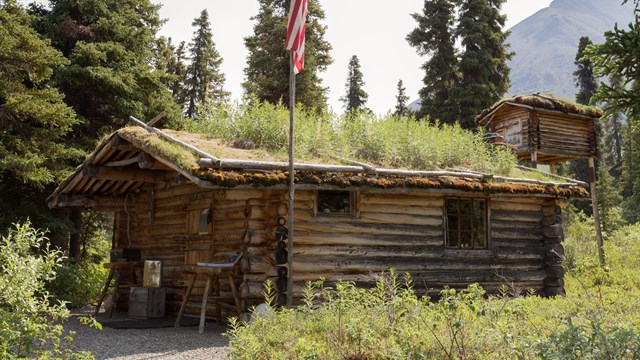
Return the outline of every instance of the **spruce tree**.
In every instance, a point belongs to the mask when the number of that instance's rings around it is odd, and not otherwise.
[[[455,38],[453,32],[455,7],[452,0],[425,0],[422,14],[416,13],[411,15],[419,25],[407,35],[407,41],[414,47],[421,56],[429,56],[429,58],[422,66],[425,72],[423,80],[424,86],[419,92],[422,104],[418,114],[420,118],[428,115],[433,119],[438,119],[447,123],[453,123],[459,119],[458,109],[455,96],[451,93],[458,80],[458,75],[456,69],[458,62],[455,49]]]
[[[622,176],[621,180],[623,201],[623,215],[630,223],[640,220],[640,168],[640,114],[640,59],[640,11],[638,1],[634,1],[634,10],[635,16],[633,22],[625,29],[615,26],[613,30],[605,33],[605,43],[589,46],[586,50],[587,55],[594,65],[595,75],[612,78],[619,77],[621,82],[613,81],[608,84],[601,82],[593,101],[598,102],[606,102],[610,112],[618,111],[627,114],[628,118],[624,134],[622,169]]]
[[[181,114],[170,93],[162,81],[164,74],[153,68],[154,47],[157,39],[156,34],[162,22],[158,14],[159,5],[155,5],[149,0],[103,0],[98,3],[92,0],[51,0],[51,12],[45,17],[47,35],[51,37],[53,45],[70,60],[70,64],[57,70],[54,78],[65,95],[65,102],[71,106],[83,121],[83,125],[76,128],[70,140],[87,150],[93,148],[97,135],[110,132],[128,122],[129,115],[144,119],[149,119],[163,111],[167,113],[164,124],[176,124],[181,118]]]
[[[508,46],[505,42],[509,34],[503,28],[507,17],[500,13],[501,7],[505,0],[457,0],[460,4],[458,25],[455,33],[459,38],[462,50],[458,68],[461,78],[454,91],[456,97],[459,104],[461,126],[465,128],[475,128],[475,117],[480,114],[482,110],[489,107],[502,98],[510,86],[509,77],[510,70],[506,63],[514,54],[507,51]]]
[[[259,0],[260,8],[258,14],[250,19],[255,21],[253,34],[244,40],[249,53],[245,70],[246,80],[242,85],[246,95],[255,97],[259,100],[269,102],[273,104],[280,102],[288,106],[289,102],[289,90],[290,56],[285,47],[287,20],[289,5],[289,0]],[[326,108],[327,96],[327,88],[322,86],[322,81],[319,76],[332,62],[330,55],[331,46],[324,38],[326,27],[322,23],[325,15],[318,0],[309,0],[306,35],[305,40],[305,58],[304,71],[296,75],[296,102],[310,108],[321,110]]]
[[[173,96],[175,102],[184,110],[187,104],[187,91],[185,82],[186,78],[187,66],[185,62],[186,60],[186,45],[184,41],[182,41],[175,50],[173,59],[168,66],[168,72],[175,77],[173,82],[168,85],[169,89]]]
[[[404,116],[408,115],[410,111],[407,105],[409,98],[406,94],[406,89],[403,84],[403,80],[399,80],[397,84],[397,90],[398,92],[396,96],[396,104],[395,108],[394,115],[400,116]]]
[[[52,48],[49,40],[45,40],[30,26],[32,19],[17,1],[7,0],[0,3],[0,87],[0,192],[2,199],[0,203],[0,233],[5,233],[10,224],[29,217],[35,226],[56,231],[66,226],[55,218],[46,205],[46,199],[56,185],[71,170],[65,165],[69,161],[78,162],[84,154],[65,141],[65,137],[78,122],[73,110],[63,102],[63,95],[53,85],[51,77],[55,69],[65,65],[67,61],[60,52]]]
[[[365,83],[363,79],[363,75],[360,69],[359,58],[354,54],[349,61],[347,80],[345,86],[346,90],[346,94],[340,99],[344,104],[345,109],[347,113],[363,108],[367,102],[368,94],[364,91],[363,87]]]
[[[576,96],[576,102],[580,104],[588,105],[591,99],[595,94],[597,90],[597,83],[593,71],[593,64],[589,58],[585,56],[585,50],[588,46],[593,44],[589,37],[584,36],[579,39],[579,44],[574,63],[577,68],[573,73],[576,84],[579,90]]]
[[[198,106],[209,101],[220,103],[228,101],[229,93],[224,90],[225,75],[220,71],[222,59],[215,47],[209,21],[208,11],[206,9],[201,12],[200,16],[191,23],[196,29],[189,47],[189,53],[190,63],[186,71],[186,99],[187,105],[186,116],[194,118],[196,114]]]

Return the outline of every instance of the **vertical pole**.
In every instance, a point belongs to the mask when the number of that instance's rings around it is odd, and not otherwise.
[[[289,196],[288,219],[288,256],[287,260],[288,264],[286,307],[292,307],[293,293],[293,250],[294,228],[294,202],[295,184],[294,179],[295,175],[294,170],[294,122],[295,100],[295,76],[293,60],[293,51],[290,52],[290,70],[289,93],[290,124],[289,133]]]
[[[537,151],[535,150],[534,149],[531,153],[531,167],[535,169],[537,169]]]
[[[599,214],[597,198],[596,191],[596,181],[595,162],[593,157],[588,158],[588,166],[591,197],[593,213],[596,233],[596,237],[598,252],[599,259],[601,266],[605,265],[604,251],[603,246],[603,242],[601,228],[601,223]]]

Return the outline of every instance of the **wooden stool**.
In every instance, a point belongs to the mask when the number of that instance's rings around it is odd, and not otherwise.
[[[142,268],[144,263],[143,261],[134,261],[128,262],[122,261],[124,262],[103,263],[103,267],[109,269],[109,273],[100,296],[93,316],[97,315],[103,302],[112,280],[115,276],[115,281],[111,304],[109,306],[106,312],[109,318],[111,318],[116,302],[118,291],[121,285],[120,276],[122,271],[126,270],[131,271],[132,283],[134,286],[137,282],[135,271],[138,268]]]
[[[230,284],[234,300],[235,306],[220,302],[219,289],[216,292],[217,319],[220,324],[221,320],[221,306],[229,306],[235,310],[238,316],[242,312],[238,292],[233,278],[234,268],[235,264],[228,266],[222,266],[214,267],[190,265],[183,268],[183,272],[187,277],[191,276],[176,320],[175,327],[180,327],[181,322],[186,306],[191,295],[196,278],[201,275],[206,277],[206,282],[202,299],[199,328],[199,333],[203,333],[204,329],[207,302],[212,283],[219,287],[219,276],[227,276]]]

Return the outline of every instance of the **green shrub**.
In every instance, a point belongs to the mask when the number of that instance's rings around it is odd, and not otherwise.
[[[30,222],[12,228],[6,237],[2,237],[0,244],[0,359],[23,358],[75,358],[90,357],[86,354],[76,354],[68,348],[71,338],[63,336],[63,329],[61,322],[68,318],[69,312],[62,303],[51,304],[48,293],[45,289],[45,283],[53,279],[60,266],[60,253],[49,248],[43,233],[30,227]]]
[[[46,288],[50,293],[51,297],[58,301],[65,302],[69,308],[79,308],[95,302],[101,291],[106,277],[107,271],[100,265],[87,262],[82,262],[77,264],[72,263],[60,267],[57,271],[57,276],[47,284]]]

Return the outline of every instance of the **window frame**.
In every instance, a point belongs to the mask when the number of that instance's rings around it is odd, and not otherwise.
[[[359,218],[360,214],[360,192],[353,190],[340,190],[328,189],[326,190],[316,190],[314,196],[314,203],[313,212],[314,216],[331,217],[348,217]],[[321,192],[344,192],[349,194],[349,211],[342,213],[327,213],[319,211],[318,207],[319,205],[319,197]]]
[[[444,196],[443,213],[444,247],[446,251],[471,251],[475,252],[490,251],[491,247],[490,228],[490,199],[485,197]],[[458,234],[457,246],[450,246],[449,243],[450,238],[449,215],[453,215],[459,218],[468,216],[471,220],[472,228],[468,230],[462,228],[462,222],[458,220],[457,229],[452,230]],[[483,214],[484,218],[483,220],[484,229],[479,231],[476,227],[473,220],[475,216],[475,204],[480,201],[484,202]],[[472,234],[471,243],[472,247],[462,247],[459,235],[466,232]],[[458,201],[458,210],[456,214],[448,214],[448,200],[454,200]],[[470,201],[471,214],[463,214],[459,205],[461,200]],[[476,247],[477,233],[482,230],[484,233],[485,245],[482,247]]]

